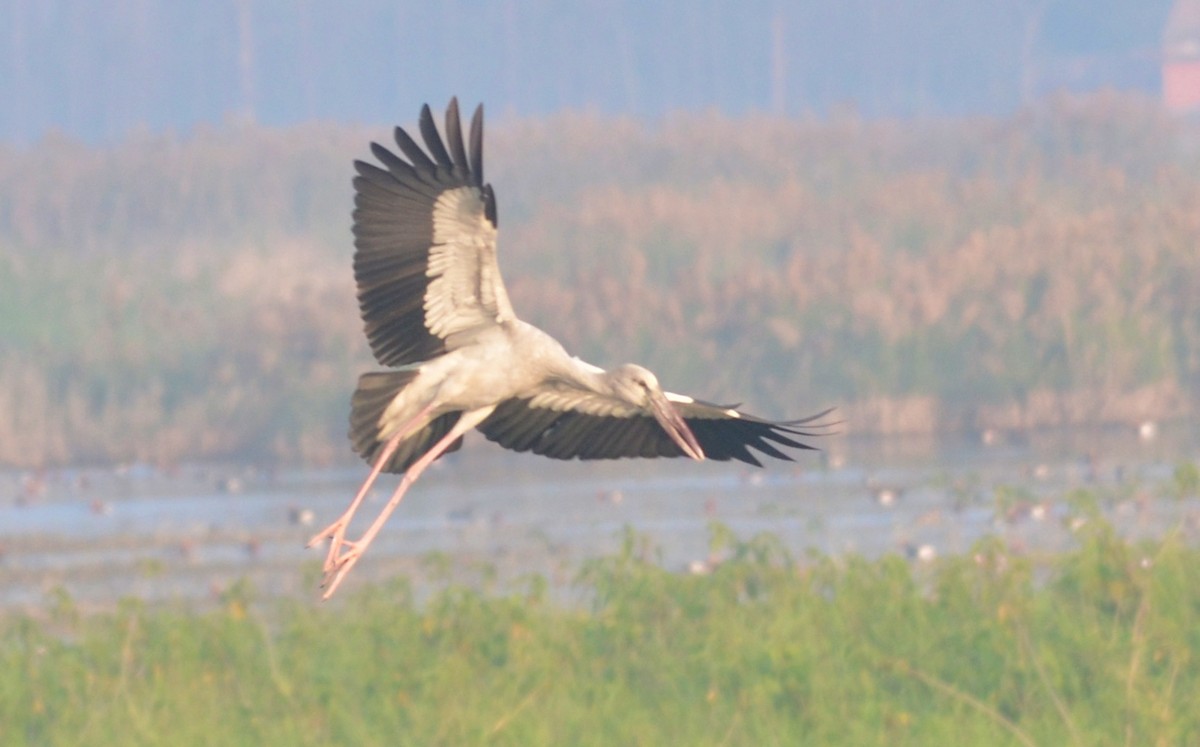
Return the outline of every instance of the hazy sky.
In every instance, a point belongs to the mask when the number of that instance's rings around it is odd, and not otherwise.
[[[675,108],[716,108],[732,113],[755,109],[797,115],[851,105],[867,117],[1005,112],[1049,90],[1112,87],[1157,91],[1158,48],[1171,0],[792,0],[591,0],[571,4],[549,0],[454,0],[439,2],[228,0],[186,4],[165,0],[0,0],[0,141],[29,142],[53,128],[84,139],[113,139],[135,128],[188,130],[199,122],[218,123],[239,119],[282,125],[313,118],[378,123],[411,119],[420,102],[443,102],[452,94],[487,102],[493,114],[538,114],[570,106],[650,118]]]

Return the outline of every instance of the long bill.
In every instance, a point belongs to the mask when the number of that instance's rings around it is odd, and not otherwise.
[[[688,424],[662,392],[653,392],[650,397],[650,403],[653,414],[661,426],[686,455],[695,460],[705,460],[705,455]]]

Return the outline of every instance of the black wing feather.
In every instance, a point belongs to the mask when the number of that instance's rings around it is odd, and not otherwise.
[[[477,186],[483,186],[484,173],[483,168],[483,141],[482,132],[483,112],[482,105],[478,105],[472,118],[470,133],[470,168],[473,184]]]
[[[463,139],[457,99],[452,98],[446,114],[446,142],[451,152],[451,160],[452,164],[451,173],[455,178],[464,180],[469,183],[473,183],[470,177],[470,163],[465,150]]]
[[[436,172],[436,163],[430,159],[416,142],[401,127],[395,127],[394,132],[394,138],[398,146],[404,154],[411,162],[417,174],[428,183],[432,183],[422,175],[432,172]],[[422,116],[429,110],[427,104],[423,109]]]
[[[627,457],[681,457],[684,453],[649,413],[627,416],[597,415],[577,410],[560,411],[531,405],[530,400],[517,398],[504,401],[478,428],[487,438],[509,449],[560,459],[611,459]],[[731,409],[700,402],[677,405],[708,458],[719,461],[735,460],[761,467],[761,462],[752,449],[768,457],[792,461],[792,457],[775,445],[807,450],[817,448],[796,439],[823,436],[829,425],[818,422],[826,413],[795,421],[770,421],[739,412],[730,416]]]
[[[416,182],[420,181],[417,171],[408,163],[404,161],[393,153],[377,143],[372,142],[370,148],[373,155],[388,168],[386,170],[402,182]]]
[[[420,130],[428,150],[435,160],[440,171],[449,177],[453,169],[453,164],[438,132],[429,107],[427,103],[422,109],[419,121]]]

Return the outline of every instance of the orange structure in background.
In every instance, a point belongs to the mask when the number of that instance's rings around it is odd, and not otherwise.
[[[1171,11],[1164,31],[1163,48],[1164,57],[1162,73],[1164,106],[1172,112],[1189,113],[1200,112],[1200,0],[1177,0]]]

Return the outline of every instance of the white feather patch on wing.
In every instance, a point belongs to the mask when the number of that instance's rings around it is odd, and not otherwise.
[[[514,317],[496,262],[496,229],[485,216],[481,191],[477,187],[465,186],[443,192],[438,198],[433,208],[433,245],[430,249],[426,275],[432,279],[427,288],[424,303],[426,325],[431,333],[443,339],[456,332],[483,324],[503,322]]]
[[[627,418],[642,414],[640,408],[595,393],[576,389],[558,388],[544,388],[529,399],[529,406],[535,408],[548,409],[560,412],[574,411],[597,416]]]
[[[664,392],[666,398],[673,403],[687,405],[696,403],[696,400],[690,396],[678,394],[671,392]],[[722,408],[717,411],[732,419],[740,419],[744,416],[740,412],[732,408]]]

